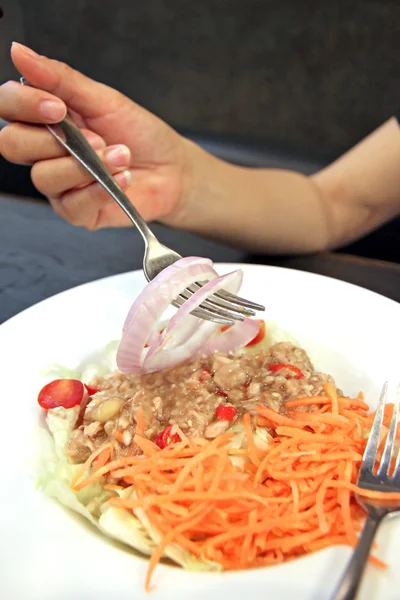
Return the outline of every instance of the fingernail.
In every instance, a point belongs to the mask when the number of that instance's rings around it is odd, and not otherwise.
[[[12,46],[18,47],[19,49],[27,55],[31,56],[33,58],[39,58],[40,56],[39,54],[34,51],[30,48],[18,42],[13,41],[12,44]]]
[[[43,117],[51,121],[59,121],[64,118],[66,113],[66,109],[64,104],[55,100],[46,100],[40,103],[40,111]]]
[[[105,152],[105,156],[107,163],[111,166],[118,167],[122,167],[128,165],[130,160],[130,152],[127,146],[121,145],[116,146],[112,146]]]
[[[122,187],[126,187],[131,184],[132,179],[132,175],[129,169],[119,173],[114,176],[114,177],[118,184]]]

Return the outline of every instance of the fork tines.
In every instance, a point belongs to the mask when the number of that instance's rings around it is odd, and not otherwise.
[[[255,316],[255,310],[262,311],[266,310],[264,306],[242,298],[224,290],[220,290],[202,302],[200,306],[191,313],[192,314],[206,320],[217,322],[223,324],[232,324],[236,321],[242,321],[247,317]],[[189,287],[177,297],[173,304],[179,307],[193,295],[198,289],[202,287],[202,283],[199,282]]]
[[[396,456],[396,443],[395,445],[399,415],[400,390],[399,386],[391,420],[382,456],[377,473],[377,477],[383,482],[391,479],[400,477],[400,453],[397,448],[397,459]],[[388,385],[386,381],[383,387],[378,404],[374,420],[365,450],[359,476],[359,484],[363,479],[367,479],[373,475],[375,465],[377,461],[378,448],[382,439],[382,425],[388,390]],[[396,457],[396,462],[393,470],[391,473],[391,465]]]

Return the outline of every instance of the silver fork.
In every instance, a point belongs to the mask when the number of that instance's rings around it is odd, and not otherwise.
[[[377,451],[381,437],[383,416],[387,395],[388,384],[385,383],[382,390],[376,414],[366,447],[357,482],[358,487],[367,490],[376,490],[382,492],[400,492],[400,451],[395,449],[396,434],[399,414],[400,392],[400,387],[398,388],[397,397],[381,461],[375,475],[375,469],[377,465]],[[356,500],[367,512],[367,518],[357,546],[336,590],[331,600],[353,600],[356,596],[362,576],[374,538],[380,524],[385,517],[392,513],[400,511],[400,501],[386,500],[373,500],[367,499],[361,495],[357,495]],[[389,469],[398,452],[393,472]]]
[[[63,121],[56,125],[46,125],[47,128],[66,150],[79,161],[82,165],[102,186],[119,205],[139,231],[145,243],[145,250],[143,264],[143,271],[148,281],[152,280],[165,268],[176,262],[181,257],[178,253],[163,245],[159,241],[131,203],[126,195],[106,168],[78,128],[70,118],[66,117]],[[220,290],[202,303],[192,314],[203,319],[223,324],[232,324],[236,321],[242,321],[246,317],[254,316],[256,310],[263,311],[265,307],[232,294],[224,290]],[[206,282],[197,282],[186,289],[171,303],[176,307],[180,306]],[[20,80],[23,85],[31,85],[23,76]]]

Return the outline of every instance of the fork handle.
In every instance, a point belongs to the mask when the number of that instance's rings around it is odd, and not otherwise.
[[[100,184],[120,206],[140,232],[146,244],[152,239],[156,239],[154,235],[121,188],[109,172],[74,122],[67,116],[59,123],[55,125],[45,125],[52,134],[67,151],[79,161],[82,165]],[[31,85],[23,76],[20,81],[24,85]]]
[[[331,600],[353,600],[356,596],[367,561],[375,535],[383,517],[379,515],[369,515],[366,520],[361,536],[350,560],[343,574],[340,582]]]

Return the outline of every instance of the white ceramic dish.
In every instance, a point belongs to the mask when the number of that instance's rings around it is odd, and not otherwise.
[[[350,548],[334,548],[282,565],[259,570],[218,574],[210,573],[192,573],[163,565],[157,571],[153,581],[158,588],[149,596],[142,590],[147,562],[123,547],[115,545],[74,515],[37,492],[27,470],[32,431],[37,427],[40,412],[35,400],[41,385],[40,368],[54,362],[73,367],[120,335],[121,327],[128,309],[145,282],[141,273],[133,272],[101,280],[78,287],[53,297],[21,313],[0,327],[1,413],[0,454],[0,597],[5,600],[134,600],[152,599],[191,600],[220,600],[221,596],[231,600],[241,600],[245,597],[255,600],[323,600],[329,598],[350,554]],[[246,272],[241,295],[266,304],[266,320],[276,320],[279,326],[291,332],[308,352],[318,368],[333,374],[339,386],[349,394],[355,394],[362,388],[371,407],[375,403],[383,381],[389,380],[392,394],[400,376],[398,344],[400,337],[400,308],[398,304],[376,294],[348,284],[316,275],[273,267],[218,264],[220,273],[242,266]],[[400,592],[400,520],[393,519],[382,527],[378,540],[380,556],[392,565],[384,574],[373,567],[368,568],[359,599],[398,600]]]

